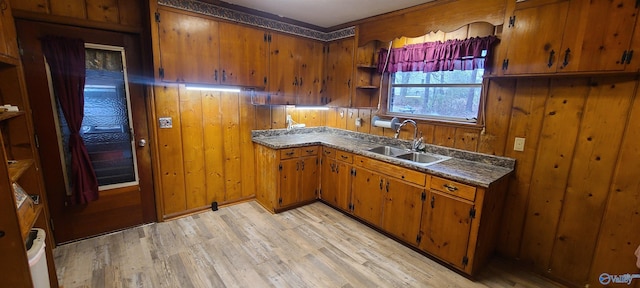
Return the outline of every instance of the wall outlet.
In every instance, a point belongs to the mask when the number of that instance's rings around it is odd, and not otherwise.
[[[172,128],[172,118],[170,117],[160,117],[159,120],[159,128],[163,129]]]
[[[525,138],[516,137],[514,143],[514,151],[524,151],[525,143]]]

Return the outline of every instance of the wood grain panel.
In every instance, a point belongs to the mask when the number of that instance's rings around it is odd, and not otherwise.
[[[423,139],[423,142],[426,143],[432,144],[434,140],[434,137],[435,125],[426,123],[418,123],[418,127],[419,135],[422,135]]]
[[[299,116],[298,117],[300,123],[304,123],[307,127],[312,127],[325,126],[325,111],[317,110],[302,110],[298,109]]]
[[[455,127],[445,126],[436,126],[434,132],[434,139],[433,144],[441,146],[450,147],[454,147],[455,145],[455,137],[456,129]]]
[[[119,23],[123,25],[138,27],[142,25],[143,21],[142,20],[143,15],[146,15],[146,13],[142,13],[143,9],[142,8],[142,1],[134,0],[124,1],[120,0],[118,1]]]
[[[490,81],[486,84],[487,91],[485,91],[484,106],[488,108],[484,110],[484,124],[485,128],[484,133],[480,135],[478,147],[478,152],[487,154],[498,155],[504,155],[505,149],[506,138],[509,127],[509,120],[511,117],[516,85],[515,80],[509,79],[497,79]]]
[[[182,149],[180,123],[179,98],[177,87],[161,86],[155,86],[156,113],[158,117],[171,117],[173,121],[173,128],[168,128],[158,129],[158,137],[160,171],[161,185],[161,197],[163,197],[163,206],[164,215],[180,212],[186,210],[186,197],[184,187],[185,181],[183,171]]]
[[[327,110],[326,117],[326,126],[331,127],[337,127],[338,112],[338,108],[329,108],[329,110]]]
[[[546,105],[542,131],[531,184],[531,190],[521,248],[521,259],[542,269],[548,268],[554,241],[554,237],[558,222],[569,174],[577,136],[588,88],[587,79],[556,79],[551,81],[551,91]]]
[[[206,173],[205,180],[207,191],[206,203],[210,203],[215,201],[220,202],[225,202],[225,169],[224,146],[223,133],[220,92],[206,92],[203,97],[202,102],[204,146],[205,171]]]
[[[352,131],[357,131],[357,127],[356,126],[355,121],[358,116],[358,109],[351,108],[347,109],[347,110],[345,118],[346,118],[346,129]]]
[[[226,93],[221,93],[221,105],[222,117],[223,133],[225,166],[225,201],[231,200],[240,199],[242,195],[242,190],[241,181],[242,183],[241,157],[240,140],[239,97],[237,93]]]
[[[250,197],[255,195],[255,174],[254,151],[251,133],[254,124],[252,117],[255,113],[254,107],[250,102],[250,95],[242,92],[239,97],[240,109],[240,137],[241,159],[241,170],[243,173],[241,177],[242,185],[242,198]]]
[[[118,5],[119,0],[89,0],[91,1],[86,1],[87,17],[90,20],[104,22],[118,23],[120,20]]]
[[[477,129],[473,129],[457,128],[455,134],[455,141],[454,148],[470,151],[476,152],[478,148],[478,140],[481,132]]]
[[[33,12],[49,14],[49,0],[10,0],[11,9],[17,10],[21,10]]]
[[[640,159],[640,150],[637,143],[640,138],[640,96],[637,92],[630,108],[630,112],[615,169],[610,188],[605,211],[591,267],[589,279],[589,283],[598,283],[598,278],[601,273],[609,273],[615,275],[619,275],[637,271],[635,267],[636,258],[632,255],[640,242],[639,228],[640,224],[640,177],[638,177],[638,163],[636,159]]]
[[[271,112],[271,129],[281,129],[286,128],[286,110],[284,106],[273,106]]]
[[[66,0],[62,1],[49,1],[49,3],[52,15],[69,17],[73,18],[86,19],[87,17],[86,5],[85,0]]]
[[[207,205],[206,198],[207,198],[206,191],[204,154],[202,97],[200,91],[189,91],[184,89],[180,89],[180,125],[182,140],[185,186],[187,209],[193,209],[202,207]]]
[[[556,234],[556,239],[552,254],[551,268],[554,274],[561,275],[575,283],[586,284],[591,263],[607,198],[630,105],[637,85],[633,77],[629,78],[616,77],[614,78],[592,79],[591,88],[585,106],[568,183],[561,216]]]
[[[502,254],[512,258],[518,258],[525,216],[529,197],[529,190],[538,146],[545,106],[549,92],[549,79],[519,79],[517,83],[514,96],[509,96],[514,98],[505,152],[505,156],[516,159],[517,167],[514,176],[510,179],[508,192],[506,198],[502,221],[502,231],[498,240],[497,250]],[[515,136],[526,138],[524,152],[519,152],[512,149]]]
[[[365,133],[369,134],[371,131],[371,110],[369,109],[359,109],[358,112],[358,117],[363,120],[361,120],[362,125],[361,127],[357,127],[357,132]]]
[[[348,118],[348,113],[349,109],[347,108],[337,108],[336,127],[337,128],[346,130],[348,126],[347,123]]]
[[[255,109],[255,129],[262,130],[266,130],[271,129],[271,107],[269,106],[256,106]]]

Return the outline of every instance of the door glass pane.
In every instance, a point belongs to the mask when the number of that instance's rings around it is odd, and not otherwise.
[[[84,117],[80,133],[84,141],[97,176],[101,190],[137,184],[137,175],[135,161],[135,150],[133,152],[128,95],[123,57],[123,51],[87,47],[86,52],[86,77],[84,93]],[[61,135],[64,148],[64,157],[67,164],[67,171],[70,171],[70,155],[68,149],[69,130],[61,109],[57,104]],[[73,179],[68,179],[70,183]]]

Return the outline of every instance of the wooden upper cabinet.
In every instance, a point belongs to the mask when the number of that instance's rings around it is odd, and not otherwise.
[[[351,92],[353,73],[354,53],[355,43],[354,38],[347,38],[329,43],[327,47],[326,59],[325,88],[322,97],[322,103],[331,106],[346,107],[350,106],[351,98]]]
[[[277,33],[271,33],[270,38],[271,40],[269,48],[270,72],[268,90],[270,97],[269,104],[288,104],[292,105],[296,103],[296,82],[299,80],[297,74],[299,70],[296,64],[299,60],[300,56],[297,50],[297,40],[295,37]]]
[[[599,71],[615,71],[624,70],[626,64],[632,60],[629,48],[633,34],[638,11],[636,0],[620,0],[616,1],[604,0],[578,1],[570,1],[569,10],[563,38],[563,43],[558,60],[558,72]]]
[[[265,87],[268,74],[268,45],[266,37],[267,33],[263,30],[235,24],[220,22],[219,27],[220,55],[220,83],[227,85],[236,85],[252,87]]]
[[[162,81],[173,82],[220,84],[221,73],[218,69],[219,62],[218,22],[208,19],[175,12],[158,8],[159,18],[160,64],[159,73]]]
[[[505,59],[503,61],[503,71],[505,75],[524,74],[555,73],[558,60],[563,34],[564,25],[569,5],[568,1],[541,5],[515,11],[512,16],[505,20],[505,27],[503,31],[505,44],[508,45]]]
[[[503,60],[503,71],[504,75],[571,73],[605,71],[625,71],[625,65],[632,63],[632,49],[631,45],[638,11],[635,0],[610,1],[606,0],[572,0],[568,1],[534,0],[516,4],[515,12],[506,19],[503,39],[507,46],[506,56]]]
[[[323,65],[322,43],[313,40],[276,33],[272,33],[269,52],[270,62],[270,72],[268,90],[270,94],[270,104],[293,104],[316,105],[320,104],[320,99]]]
[[[11,7],[8,0],[0,0],[0,54],[16,59],[20,58],[19,57],[16,32],[14,21],[12,14]]]
[[[299,51],[300,56],[300,60],[298,64],[298,83],[297,104],[308,105],[321,105],[322,80],[324,67],[323,58],[323,51],[324,46],[321,42],[309,39],[299,39],[297,43],[297,51]]]

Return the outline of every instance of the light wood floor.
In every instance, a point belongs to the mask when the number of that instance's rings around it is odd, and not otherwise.
[[[504,261],[494,259],[474,282],[462,276],[321,203],[316,203],[275,215],[271,215],[255,202],[248,202],[167,222],[148,225],[60,246],[54,250],[59,282],[64,288],[81,287],[563,287],[533,274],[516,269]]]

